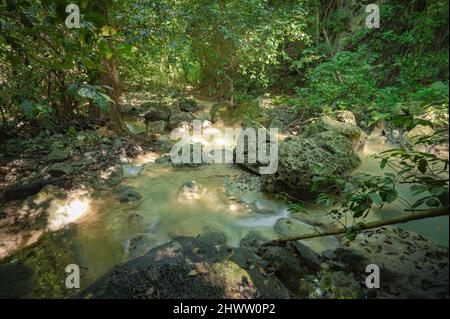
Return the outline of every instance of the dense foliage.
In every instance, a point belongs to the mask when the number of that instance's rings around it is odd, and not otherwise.
[[[32,0],[28,1],[4,0],[0,3],[0,95],[1,135],[6,136],[25,130],[60,131],[74,133],[73,123],[87,118],[91,120],[108,119],[112,127],[119,132],[128,133],[120,112],[123,91],[140,91],[179,96],[189,85],[200,94],[240,103],[271,93],[281,97],[278,102],[295,106],[306,119],[321,113],[332,113],[338,110],[349,110],[355,113],[359,125],[367,130],[381,121],[403,131],[412,129],[418,124],[431,126],[442,134],[434,138],[445,140],[448,126],[448,0],[398,0],[380,3],[381,27],[372,29],[365,27],[367,1],[321,0],[176,0],[76,1],[81,11],[81,28],[69,29],[65,23],[67,17],[66,6],[73,1]],[[352,182],[335,180],[340,197],[350,197],[349,209],[358,217],[364,215],[373,203],[381,205],[392,200],[395,193],[391,187],[409,168],[425,175],[429,163],[438,160],[423,153],[391,153],[390,157],[400,157],[401,169],[393,176],[364,178]],[[432,181],[418,181],[432,195],[423,199],[431,206],[444,205],[439,197],[447,181],[434,176]],[[262,118],[256,106],[249,115],[253,120]],[[331,177],[318,174],[316,182],[320,182]],[[243,110],[238,116],[248,118],[247,111]]]
[[[1,4],[0,28],[1,104],[3,128],[10,122],[37,120],[46,127],[70,120],[70,116],[90,113],[98,115],[97,108],[103,111],[119,97],[122,82],[126,89],[152,90],[193,86],[207,93],[230,99],[244,95],[255,97],[268,90],[299,94],[294,103],[299,107],[324,110],[349,109],[357,112],[360,121],[370,125],[370,110],[378,119],[387,113],[407,111],[418,112],[424,109],[422,105],[446,105],[448,93],[448,1],[393,1],[381,4],[381,29],[364,28],[365,4],[358,1],[305,1],[267,1],[257,0],[235,1],[140,1],[79,1],[81,15],[81,29],[68,29],[65,25],[67,1],[25,1],[3,0]]]

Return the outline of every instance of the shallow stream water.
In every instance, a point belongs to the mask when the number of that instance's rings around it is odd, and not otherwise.
[[[65,236],[65,240],[71,243],[71,247],[75,247],[77,259],[86,271],[82,281],[82,288],[87,286],[116,265],[125,261],[143,254],[148,250],[170,240],[177,236],[197,236],[210,227],[226,233],[228,245],[236,247],[244,236],[251,230],[257,230],[270,240],[279,237],[273,227],[280,218],[291,217],[285,204],[264,193],[251,191],[243,191],[237,197],[230,193],[226,185],[244,172],[241,168],[228,164],[213,164],[192,168],[174,169],[170,164],[156,164],[155,161],[161,154],[149,152],[136,159],[133,164],[143,168],[138,176],[124,180],[121,187],[131,186],[143,196],[137,202],[123,203],[119,201],[119,190],[113,190],[109,193],[80,206],[84,213]],[[398,226],[421,234],[444,246],[448,246],[449,222],[447,216],[402,224]],[[367,143],[365,149],[359,153],[363,163],[355,172],[382,174],[378,161],[370,156],[392,147],[391,145]],[[403,208],[397,201],[381,210],[374,209],[369,215],[367,221],[394,216],[404,213]],[[306,243],[318,251],[324,251],[338,241],[334,238],[329,239],[313,239]],[[179,196],[183,185],[194,182],[201,187],[192,199]],[[326,220],[324,212],[318,209],[310,209],[308,218]],[[408,200],[414,200],[407,185],[398,185],[398,192]],[[142,122],[127,122],[129,128],[136,133],[146,130]],[[257,212],[254,208],[255,202],[269,208],[269,212]]]

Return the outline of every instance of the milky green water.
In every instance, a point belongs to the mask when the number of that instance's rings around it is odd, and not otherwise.
[[[169,166],[154,164],[147,164],[139,176],[125,181],[125,185],[136,187],[143,199],[135,203],[125,204],[118,202],[118,194],[112,194],[91,204],[89,212],[77,225],[75,237],[84,263],[88,265],[90,278],[96,278],[117,264],[131,258],[136,257],[136,253],[130,254],[128,247],[130,238],[137,234],[152,234],[150,239],[156,239],[156,244],[161,243],[177,236],[197,236],[208,226],[222,231],[228,236],[228,244],[232,246],[238,246],[241,238],[250,230],[259,230],[271,239],[276,237],[273,227],[277,220],[288,215],[286,208],[281,204],[274,201],[274,211],[271,215],[251,212],[247,206],[232,198],[227,197],[224,186],[225,179],[233,177],[242,173],[241,169],[225,164],[217,164],[204,166],[194,169],[181,169],[176,170]],[[181,186],[188,181],[194,181],[203,186],[202,197],[190,201],[179,196]],[[244,198],[249,202],[260,199],[268,199],[264,194],[248,193]],[[138,214],[144,218],[138,223],[130,223],[129,218],[130,214]],[[144,245],[144,250],[136,252],[145,252],[145,248],[152,248],[151,242],[148,246]]]
[[[395,225],[398,227],[418,233],[444,246],[449,247],[449,217],[446,216],[426,219]],[[375,144],[367,143],[364,150],[359,154],[362,159],[362,164],[354,173],[362,172],[374,174],[382,174],[385,172],[390,172],[389,168],[381,170],[379,166],[380,164],[379,160],[373,158],[373,155],[378,154],[383,151],[393,148],[393,145]],[[382,210],[374,208],[372,212],[368,217],[367,221],[385,219],[405,214],[405,206],[397,200],[394,203],[384,206]],[[410,189],[411,185],[405,184],[398,184],[396,187],[399,195],[411,203],[416,202],[420,196],[414,196]],[[427,207],[423,205],[417,209],[423,209]]]

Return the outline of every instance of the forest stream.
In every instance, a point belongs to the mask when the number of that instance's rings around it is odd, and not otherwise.
[[[138,299],[159,300],[149,308],[175,314],[199,314],[177,308],[169,309],[159,299],[175,299],[183,305],[184,299],[239,299],[239,306],[260,306],[252,300],[298,299],[450,299],[449,290],[449,19],[448,0],[378,1],[311,0],[147,1],[7,1],[0,1],[0,299]],[[288,313],[274,302],[277,316]]]
[[[87,270],[82,282],[83,289],[116,265],[144,254],[150,249],[165,243],[178,236],[196,237],[209,227],[223,232],[226,236],[227,244],[232,247],[238,247],[241,239],[251,230],[256,230],[272,240],[279,237],[274,227],[279,219],[293,217],[301,222],[310,233],[315,231],[310,221],[327,219],[323,211],[315,208],[308,208],[308,215],[289,213],[286,204],[269,195],[250,189],[238,190],[232,182],[239,179],[242,174],[248,174],[245,170],[235,165],[225,164],[204,165],[194,168],[174,168],[166,163],[155,163],[160,154],[149,152],[135,159],[129,169],[133,176],[125,179],[118,188],[126,191],[129,187],[143,196],[139,200],[128,203],[121,202],[117,191],[112,191],[108,194],[96,199],[80,200],[73,209],[75,214],[83,214],[71,231],[65,232],[63,238],[74,247],[80,263]],[[416,232],[440,244],[448,247],[448,216],[429,219],[398,225],[402,228]],[[359,153],[363,163],[355,172],[362,171],[376,174],[380,173],[379,161],[370,156],[394,146],[387,144],[375,144],[368,142]],[[304,240],[303,242],[318,253],[338,247],[339,243],[335,236]],[[395,216],[402,213],[402,208],[395,202],[381,210],[373,209],[371,214],[367,217],[368,221]],[[145,129],[140,121],[128,121],[127,125],[137,133]],[[399,194],[413,201],[412,196],[407,185],[399,185]],[[186,186],[195,190],[188,189],[188,194],[184,194]]]

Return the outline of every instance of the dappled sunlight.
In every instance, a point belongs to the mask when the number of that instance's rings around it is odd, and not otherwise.
[[[160,156],[158,153],[154,152],[146,152],[146,153],[138,155],[133,161],[133,164],[138,165],[142,165],[150,163],[154,163],[156,159]]]
[[[71,200],[67,204],[59,205],[57,204],[50,213],[49,216],[47,228],[51,231],[56,231],[61,229],[75,222],[87,212],[89,208],[90,204],[90,199],[84,197]]]

